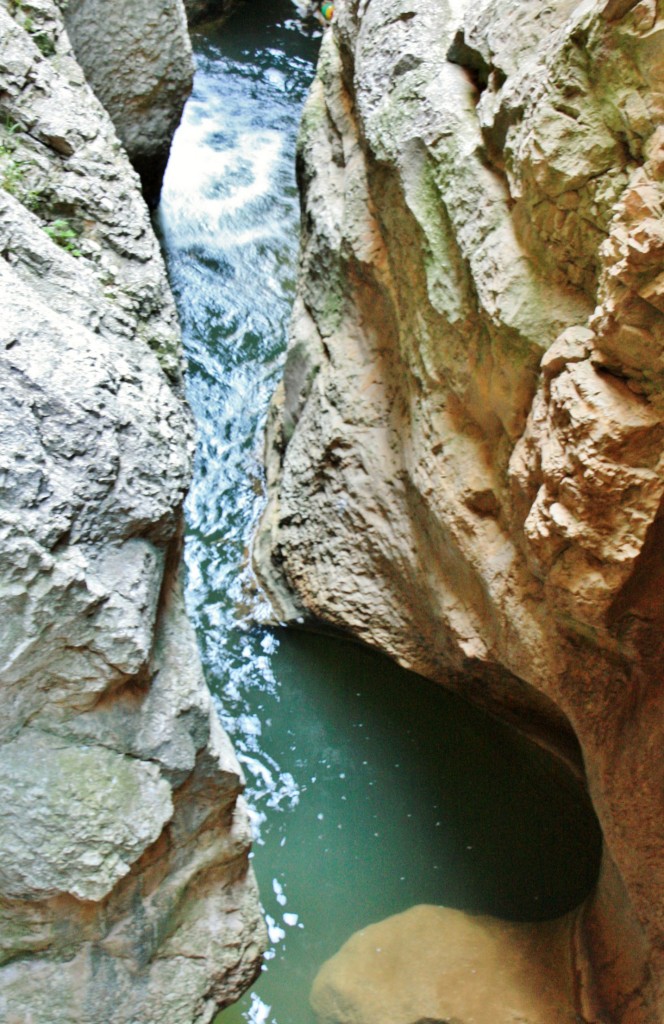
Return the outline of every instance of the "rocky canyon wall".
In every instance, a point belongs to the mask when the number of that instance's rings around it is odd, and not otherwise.
[[[481,0],[466,7],[427,0],[342,0],[324,40],[318,74],[304,113],[298,157],[303,217],[301,268],[284,379],[272,407],[267,452],[269,500],[256,544],[255,561],[279,619],[327,623],[385,651],[415,671],[451,686],[515,724],[583,770],[606,839],[600,885],[580,915],[578,936],[579,1012],[584,1020],[650,1024],[664,1020],[664,700],[660,692],[664,633],[662,538],[664,235],[664,6],[660,0]]]
[[[60,9],[48,0],[1,0],[0,13],[0,252],[2,358],[0,476],[1,709],[0,732],[0,1018],[7,1024],[184,1024],[210,1022],[218,1007],[238,996],[259,969],[263,932],[254,880],[248,861],[250,835],[239,766],[211,708],[193,634],[184,611],[180,582],[182,503],[190,477],[193,429],[182,391],[180,339],[175,310],[137,175],[74,55]],[[87,14],[82,3],[72,5],[71,17]]]

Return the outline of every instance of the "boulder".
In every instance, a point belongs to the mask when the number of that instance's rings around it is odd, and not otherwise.
[[[311,1003],[319,1024],[578,1024],[575,1003],[574,960],[574,914],[550,922],[512,923],[485,916],[472,916],[451,908],[420,905],[363,929],[353,935],[319,971],[312,986]]]
[[[110,116],[118,134],[141,178],[145,197],[152,206],[157,203],[173,134],[180,120],[184,104],[191,91],[194,67],[183,0],[139,0],[110,4],[101,0],[67,0],[63,7],[67,32],[78,62],[83,69],[90,85]]]

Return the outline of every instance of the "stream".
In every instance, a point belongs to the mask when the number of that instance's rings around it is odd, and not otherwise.
[[[553,917],[575,906],[590,891],[597,874],[600,836],[588,804],[548,758],[458,698],[361,647],[329,637],[267,627],[265,605],[256,595],[247,553],[262,504],[262,432],[269,398],[279,379],[296,276],[299,206],[294,178],[294,152],[300,111],[313,73],[321,29],[299,20],[290,0],[252,1],[221,26],[209,25],[194,33],[197,68],[195,87],[174,142],[157,221],[180,314],[189,364],[188,395],[199,427],[195,477],[187,506],[187,605],[198,633],[207,678],[221,717],[244,767],[256,838],[253,855],[271,940],[263,973],[251,992],[217,1018],[219,1024],[315,1024],[307,997],[317,969],[358,928],[419,903],[431,902],[523,920]]]

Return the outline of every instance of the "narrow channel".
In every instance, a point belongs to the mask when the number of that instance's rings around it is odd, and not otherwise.
[[[254,861],[270,931],[270,947],[262,976],[250,994],[218,1017],[219,1024],[314,1024],[307,997],[316,971],[356,929],[418,903],[437,903],[525,921],[553,917],[574,907],[592,888],[598,867],[600,834],[587,802],[546,759],[508,731],[439,687],[407,673],[370,651],[328,637],[268,628],[247,561],[250,539],[262,502],[261,447],[267,404],[280,374],[296,275],[299,207],[294,177],[294,151],[300,110],[314,70],[320,29],[300,21],[290,0],[252,0],[221,26],[210,25],[193,36],[198,66],[194,90],[172,150],[157,220],[182,321],[189,363],[188,395],[199,426],[195,478],[187,508],[188,607],[199,635],[208,681],[244,768],[256,832]]]

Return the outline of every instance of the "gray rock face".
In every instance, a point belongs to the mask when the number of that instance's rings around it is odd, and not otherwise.
[[[183,0],[135,0],[131,2],[109,3],[102,0],[68,0],[62,5],[68,34],[77,58],[92,88],[113,120],[116,130],[142,180],[145,195],[149,202],[156,202],[168,157],[172,135],[179,122],[184,104],[191,90],[193,61]]]
[[[579,991],[579,1015],[585,1019],[659,1023],[664,1017],[664,844],[661,832],[664,740],[662,559],[664,279],[662,273],[664,195],[663,70],[664,11],[661,0],[566,0],[552,4],[524,0],[445,4],[419,0],[342,0],[324,41],[316,80],[304,112],[298,163],[304,193],[301,271],[284,379],[273,405],[267,451],[269,501],[255,548],[256,563],[280,620],[322,620],[390,653],[410,669],[451,686],[514,723],[583,770],[607,841],[600,885],[584,916],[586,963]]]
[[[182,397],[180,339],[173,302],[138,181],[110,122],[75,60],[58,8],[47,0],[0,4],[0,344],[2,363],[0,401],[0,1018],[8,1024],[130,1024],[201,1024],[239,995],[259,969],[264,934],[248,852],[251,839],[239,765],[212,711],[179,582],[183,498],[189,482],[193,433],[190,415]]]
[[[36,729],[23,729],[16,739],[3,745],[0,755],[0,787],[2,836],[0,874],[3,894],[21,899],[67,892],[83,900],[101,901],[108,894],[148,846],[154,843],[173,814],[171,790],[156,764],[136,760],[113,750],[67,742]],[[35,763],[41,765],[41,780],[35,771]]]

